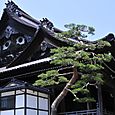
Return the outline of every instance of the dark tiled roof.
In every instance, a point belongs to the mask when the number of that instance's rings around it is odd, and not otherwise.
[[[50,93],[50,91],[46,88],[35,86],[34,86],[31,84],[20,80],[14,79],[12,79],[8,84],[12,83],[16,85],[11,86],[7,86],[3,87],[0,88],[0,92],[4,92],[8,91],[19,90],[27,88],[28,89],[40,92],[46,93]]]
[[[35,22],[37,26],[38,24],[39,29],[34,25],[28,21],[26,19],[25,21],[23,20],[19,17],[15,15],[6,9],[4,11],[2,18],[0,22],[0,25],[2,25],[2,22],[4,26],[0,26],[0,32],[2,32],[2,31],[7,25],[8,24],[14,27],[18,30],[22,32],[23,33],[28,33],[35,38],[33,40],[31,43],[17,58],[6,67],[5,68],[1,68],[0,73],[4,73],[8,71],[16,70],[17,69],[34,65],[39,63],[39,60],[38,60],[34,62],[30,62],[26,64],[23,64],[26,59],[30,57],[36,51],[37,47],[39,47],[42,41],[45,40],[51,44],[55,47],[66,46],[68,45],[66,41],[62,41],[54,37],[52,33],[47,29],[42,26],[39,21],[38,21],[34,19],[26,13],[19,8],[18,9],[19,14],[33,22]],[[108,49],[103,49],[103,51],[108,50],[112,53],[113,57],[115,57],[114,47],[115,45],[114,35],[110,34],[108,34],[110,35],[105,37],[102,39],[110,42],[112,46]],[[68,39],[70,40],[74,43],[81,41],[85,43],[90,43],[92,42],[87,40],[82,39],[78,39],[77,37],[74,39]],[[91,43],[93,43],[97,42],[95,41]]]

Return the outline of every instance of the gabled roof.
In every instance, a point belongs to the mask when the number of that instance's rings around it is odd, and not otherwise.
[[[28,89],[40,92],[46,93],[50,93],[48,89],[41,87],[33,86],[33,85],[23,81],[15,79],[13,79],[9,82],[5,85],[5,86],[0,88],[0,92],[12,91],[15,90]]]
[[[31,57],[36,50],[39,49],[40,44],[45,40],[46,41],[50,44],[55,47],[67,46],[69,45],[66,41],[62,41],[62,40],[56,38],[54,35],[55,32],[61,32],[59,29],[55,28],[49,20],[45,19],[42,21],[38,21],[33,18],[26,13],[22,10],[13,2],[9,2],[4,10],[4,12],[1,19],[0,24],[0,35],[1,35],[6,26],[9,25],[12,27],[13,27],[20,32],[25,33],[23,34],[28,34],[33,37],[32,41],[19,56],[12,61],[5,69],[0,71],[1,74],[3,70],[3,73],[8,71],[22,68],[26,66],[35,65],[33,64],[40,63],[45,63],[45,61],[41,61],[39,62],[39,60],[34,63],[35,62],[30,62],[27,64],[23,65],[23,64],[27,59]],[[102,39],[110,42],[112,46],[109,48],[105,48],[101,50],[103,51],[110,51],[115,59],[115,49],[114,51],[115,45],[115,41],[113,33],[108,35]],[[78,39],[77,37],[74,39],[68,39],[70,40],[74,43],[80,42],[81,41],[85,43],[94,43],[97,41],[90,41],[83,39]],[[115,67],[115,63],[113,59],[108,65],[112,67],[113,70]],[[44,23],[46,24],[50,23],[51,29],[47,28],[44,27]],[[13,6],[13,10],[12,7],[9,6]],[[52,32],[52,28],[53,26],[53,30]],[[112,62],[112,66],[111,64]],[[110,71],[109,69],[108,71]]]
[[[60,30],[54,27],[53,26],[53,24],[47,19],[46,18],[42,21],[38,21],[33,18],[18,7],[15,3],[11,1],[6,4],[6,8],[5,8],[1,19],[0,26],[1,24],[0,29],[1,31],[0,35],[2,35],[4,30],[8,25],[14,28],[15,28],[15,30],[21,33],[29,35],[33,37],[32,41],[24,50],[20,55],[9,64],[8,63],[7,68],[15,66],[23,63],[24,62],[33,55],[34,51],[35,53],[37,49],[38,50],[43,40],[47,41],[50,44],[54,46],[54,47],[63,46],[67,45],[67,43],[58,39],[57,40],[54,36],[54,32],[61,32]],[[44,24],[46,24],[47,28],[44,27]],[[52,31],[52,26],[53,28],[53,30]],[[3,40],[1,39],[0,39],[1,41]],[[48,27],[49,26],[51,27]]]
[[[13,1],[10,2],[9,0],[7,4],[6,3],[6,8],[4,10],[2,17],[0,21],[0,35],[1,35],[3,31],[8,24],[12,27],[13,27],[18,30],[18,31],[23,33],[28,34],[31,36],[33,36],[36,31],[37,27],[38,29],[40,25],[41,27],[41,25],[44,26],[44,24],[48,27],[49,24],[51,29],[53,27],[54,33],[55,32],[63,32],[59,29],[54,27],[53,26],[52,21],[51,23],[46,17],[44,20],[44,17],[42,22],[41,20],[39,21],[33,18],[25,12],[18,7]]]

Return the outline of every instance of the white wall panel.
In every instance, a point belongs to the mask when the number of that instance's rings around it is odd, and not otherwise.
[[[24,99],[24,95],[17,95],[16,98],[16,108],[23,107],[24,107],[24,101],[25,103]]]
[[[6,111],[1,111],[1,115],[14,115],[14,110],[8,110]]]
[[[7,92],[1,93],[1,98],[3,96],[7,96],[14,95],[14,91],[11,91]]]
[[[39,97],[39,109],[48,110],[48,99]]]
[[[44,111],[39,111],[39,115],[48,115],[48,112]]]
[[[28,95],[27,96],[27,107],[36,108],[37,108],[37,97],[36,96]]]
[[[27,109],[27,115],[37,115],[37,110]]]
[[[16,111],[16,115],[24,115],[24,109],[17,109]]]

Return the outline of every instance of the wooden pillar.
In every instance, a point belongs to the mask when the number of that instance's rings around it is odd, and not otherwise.
[[[113,91],[114,101],[114,106],[113,111],[114,109],[114,115],[115,115],[115,84],[114,85]],[[113,82],[115,83],[115,81]]]
[[[103,105],[102,92],[101,85],[99,83],[98,88],[98,112],[99,110],[98,115],[103,115]]]

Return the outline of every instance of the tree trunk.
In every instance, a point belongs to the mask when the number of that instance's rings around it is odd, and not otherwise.
[[[57,115],[57,109],[55,109],[51,108],[51,115]]]
[[[68,90],[73,83],[75,83],[75,82],[78,78],[78,73],[76,68],[74,66],[73,71],[73,75],[69,82],[68,82],[62,91],[54,101],[51,106],[51,115],[57,115],[57,108],[59,104],[67,94],[68,92]]]

